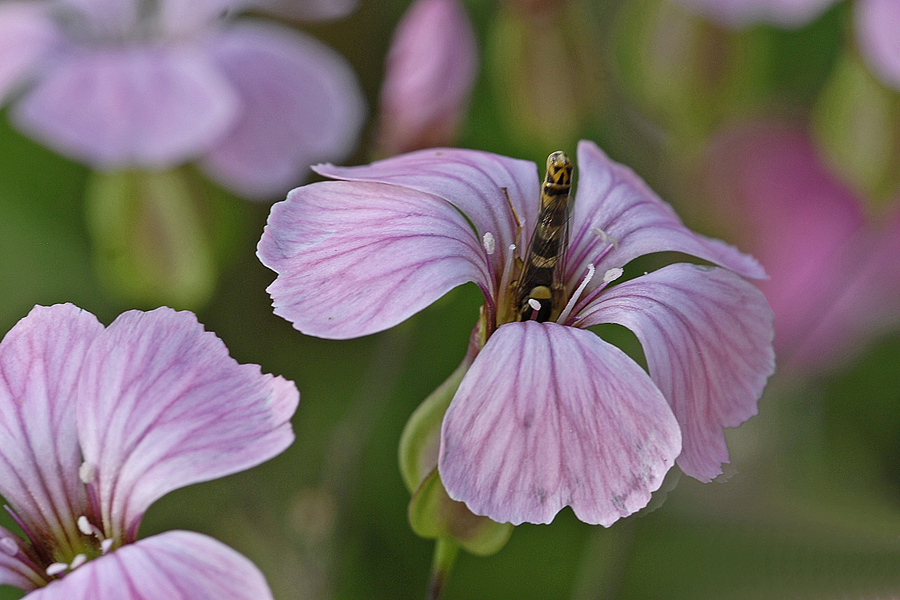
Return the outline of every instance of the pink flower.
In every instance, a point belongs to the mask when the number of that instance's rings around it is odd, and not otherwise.
[[[379,148],[388,155],[440,145],[453,145],[459,124],[464,115],[475,80],[478,58],[474,32],[463,7],[455,0],[418,0],[408,10],[395,32],[387,60],[385,77],[381,92],[381,118],[379,126]]]
[[[454,396],[442,424],[439,472],[450,498],[465,502],[474,513],[502,522],[548,522],[567,504],[582,521],[607,525],[643,507],[677,457],[681,470],[705,482],[718,475],[728,455],[722,428],[737,426],[756,412],[756,402],[773,367],[771,312],[760,292],[744,278],[765,276],[756,260],[719,241],[696,235],[632,171],[608,159],[596,145],[582,140],[578,147],[579,178],[562,278],[567,307],[554,322],[518,321],[509,291],[536,217],[540,183],[533,163],[477,151],[445,149],[420,151],[359,167],[318,166],[317,172],[342,181],[317,183],[293,190],[285,202],[274,205],[257,252],[262,262],[280,275],[269,288],[276,312],[306,334],[342,340],[391,328],[462,283],[475,282],[485,294],[482,316],[474,334],[476,356]],[[690,254],[720,266],[675,263],[611,286],[618,275],[634,258],[664,250]],[[585,328],[613,322],[633,330],[645,353],[650,375],[623,352]]]
[[[218,182],[247,197],[264,198],[281,193],[301,180],[309,164],[323,159],[338,160],[351,150],[362,123],[363,103],[354,75],[342,57],[314,39],[284,27],[252,19],[225,20],[225,11],[248,3],[239,0],[165,1],[149,4],[137,0],[60,0],[11,2],[0,6],[0,102],[24,88],[12,112],[13,120],[24,132],[66,155],[100,169],[140,168],[149,169],[170,168],[195,159]]]
[[[854,5],[854,26],[858,45],[869,66],[886,85],[900,90],[900,34],[900,3],[896,0],[855,0]],[[676,0],[681,4],[728,26],[742,27],[757,23],[770,23],[785,27],[800,27],[813,20],[839,0]]]
[[[900,324],[900,212],[878,224],[865,215],[863,202],[836,178],[821,161],[806,135],[791,125],[775,122],[758,122],[725,129],[710,143],[704,167],[707,186],[718,210],[744,234],[746,243],[760,259],[771,278],[760,284],[776,316],[776,348],[782,363],[806,370],[825,369],[856,354],[865,341]]]
[[[258,366],[236,364],[215,334],[205,332],[192,313],[164,309],[126,312],[105,328],[93,315],[70,304],[35,308],[0,341],[0,490],[26,539],[0,527],[0,582],[29,591],[28,599],[111,600],[154,598],[231,599],[258,600],[272,597],[264,578],[250,561],[212,538],[186,531],[171,531],[137,541],[138,525],[150,504],[173,489],[248,469],[283,451],[294,440],[289,420],[300,398],[292,382],[261,373]]]

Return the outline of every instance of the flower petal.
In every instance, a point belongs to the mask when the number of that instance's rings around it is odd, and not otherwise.
[[[75,27],[82,26],[86,30],[78,32],[90,38],[126,39],[129,35],[133,33],[141,16],[140,11],[141,0],[56,0],[57,3],[76,11],[77,15],[70,15]]]
[[[443,420],[439,472],[450,497],[463,502],[474,512],[500,522],[549,523],[560,509],[569,504],[581,521],[607,526],[645,506],[682,448],[678,424],[658,388],[631,358],[590,332],[553,323],[522,322],[503,325],[491,337],[464,378]]]
[[[254,198],[281,196],[309,175],[308,166],[317,161],[343,159],[355,145],[365,114],[364,100],[354,74],[348,63],[336,52],[312,38],[282,27],[245,21],[216,37],[211,50],[213,56],[229,79],[242,100],[243,109],[233,128],[203,159],[201,164],[211,175],[239,193]]]
[[[854,4],[856,36],[861,51],[876,74],[888,85],[896,89],[900,89],[900,33],[900,3],[895,0],[860,0]]]
[[[201,600],[269,600],[272,595],[263,575],[251,561],[231,548],[208,536],[186,531],[170,531],[123,546],[110,553],[95,559],[79,567],[61,579],[30,593],[29,600]]]
[[[86,512],[87,498],[78,476],[81,459],[76,431],[74,392],[87,348],[104,329],[94,316],[70,304],[48,307],[37,306],[10,330],[0,343],[0,443],[0,492],[29,530],[46,534],[51,531],[58,541],[66,539],[65,532],[75,533],[75,519]]]
[[[737,426],[757,412],[757,402],[768,378],[774,370],[773,315],[763,295],[755,286],[733,273],[720,268],[678,263],[620,284],[607,291],[583,314],[582,327],[602,323],[617,323],[631,329],[642,344],[650,374],[669,402],[682,428],[683,450],[677,462],[685,473],[702,481],[710,480],[722,472],[721,464],[729,459],[723,428]]]
[[[54,22],[47,13],[45,5],[29,2],[12,2],[0,5],[0,105],[14,88],[22,83],[23,78],[40,62],[59,40],[59,33]]]
[[[94,343],[87,358],[78,389],[77,424],[88,475],[82,476],[96,486],[105,524],[114,530],[107,537],[133,539],[134,529],[148,505],[171,490],[193,483],[212,479],[253,467],[283,451],[294,439],[289,420],[297,406],[298,394],[293,382],[261,373],[257,365],[240,365],[230,357],[223,343],[213,333],[205,332],[192,313],[162,308],[146,313],[134,310],[120,315]]]
[[[499,248],[504,251],[511,243],[524,247],[536,219],[539,194],[537,168],[534,163],[480,151],[452,149],[431,149],[414,152],[356,167],[336,167],[332,165],[319,165],[313,170],[325,176],[344,180],[382,182],[410,188],[438,196],[453,204],[474,226],[480,240],[486,232],[493,235]],[[519,219],[522,229],[521,235],[518,230],[510,205]]]
[[[580,171],[574,209],[571,221],[570,245],[566,265],[566,283],[572,290],[584,276],[592,262],[600,274],[611,268],[622,267],[634,258],[654,252],[672,251],[686,253],[718,264],[751,278],[765,278],[765,272],[755,259],[720,241],[694,233],[684,225],[669,205],[664,202],[630,169],[611,160],[593,142],[581,141],[578,147],[578,164]],[[598,259],[611,242],[596,230],[615,240],[615,247],[602,260]],[[598,285],[594,282],[589,289]]]
[[[376,183],[322,182],[291,190],[286,201],[274,205],[258,247],[258,255],[262,263],[280,275],[268,288],[276,313],[307,335],[343,339],[362,336],[392,327],[435,301],[452,288],[470,281],[487,286],[486,253],[463,216],[445,200],[412,189]]]
[[[255,0],[192,0],[188,2],[181,0],[158,0],[159,19],[163,30],[168,34],[173,36],[190,34],[201,30],[207,25],[212,24],[232,10],[238,10],[253,4]]]
[[[99,168],[116,168],[128,166],[159,168],[177,165],[209,149],[229,128],[237,112],[237,99],[230,85],[212,63],[199,53],[186,48],[134,47],[126,49],[99,50],[69,56],[60,62],[18,103],[14,115],[22,129],[58,151]]]
[[[398,25],[393,37],[387,59],[380,97],[380,118],[377,144],[385,154],[392,155],[411,150],[454,144],[459,125],[465,113],[477,74],[478,54],[473,28],[465,10],[458,0],[418,0],[411,5]]]

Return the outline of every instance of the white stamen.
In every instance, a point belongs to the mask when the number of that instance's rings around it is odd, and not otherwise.
[[[69,567],[70,570],[73,570],[85,563],[88,560],[86,554],[78,554],[73,560]]]
[[[592,228],[591,232],[599,238],[605,243],[612,244],[614,248],[618,248],[618,240],[611,236],[601,229],[596,227]]]
[[[94,479],[96,474],[95,470],[92,465],[84,461],[79,468],[79,477],[83,484],[87,484],[91,483]]]
[[[533,298],[529,298],[527,302],[528,302],[529,305],[533,310],[538,311],[541,309],[541,305],[539,301]]]
[[[65,563],[56,562],[48,566],[46,570],[47,575],[51,576],[55,576],[60,574],[68,570],[69,566]]]
[[[10,556],[17,556],[19,549],[18,545],[15,540],[11,537],[5,537],[0,540],[0,551]]]
[[[113,544],[113,539],[109,538],[105,539],[101,542],[101,553],[104,554],[108,553]]]
[[[593,263],[588,264],[588,271],[584,279],[572,295],[557,320],[557,323],[565,323],[578,300],[580,296],[596,272]]]
[[[603,277],[603,283],[607,284],[617,279],[623,275],[624,271],[622,268],[614,268],[607,270]]]
[[[488,255],[493,255],[495,251],[495,240],[493,235],[489,231],[483,235],[483,245]]]
[[[82,515],[77,520],[77,525],[79,529],[83,534],[88,535],[96,535],[93,527],[88,520],[86,516]]]

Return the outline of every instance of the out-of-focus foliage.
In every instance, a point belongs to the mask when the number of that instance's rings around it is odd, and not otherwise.
[[[855,198],[869,228],[886,232],[900,211],[900,92],[881,83],[860,59],[854,35],[852,2],[843,0],[795,30],[757,23],[742,29],[719,26],[669,0],[466,0],[483,61],[457,145],[543,162],[554,149],[574,153],[575,140],[588,137],[639,173],[694,229],[726,239],[745,250],[759,232],[750,220],[734,222],[731,210],[706,185],[710,140],[746,121],[786,123],[808,139],[822,169]],[[808,370],[781,365],[760,403],[760,414],[729,434],[730,477],[706,485],[671,474],[654,507],[607,529],[581,524],[566,510],[549,526],[518,526],[501,552],[485,558],[459,553],[444,599],[646,599],[888,598],[900,595],[900,340],[897,329],[868,328],[845,348],[830,348],[827,368]],[[424,597],[434,543],[416,537],[406,520],[410,496],[398,467],[397,446],[405,424],[416,407],[453,372],[463,355],[482,298],[474,286],[461,287],[394,330],[357,340],[331,341],[305,337],[272,313],[265,287],[275,278],[253,255],[270,207],[245,202],[208,184],[219,229],[212,251],[225,266],[208,304],[198,312],[198,319],[222,338],[235,358],[296,381],[302,397],[294,422],[297,440],[283,455],[249,472],[172,493],[153,506],[141,527],[145,535],[173,528],[195,529],[214,536],[255,560],[280,600]],[[106,292],[95,269],[86,196],[92,173],[25,138],[10,126],[6,109],[0,113],[0,331],[4,333],[34,305],[73,301],[108,323],[131,304]],[[311,34],[343,54],[355,69],[371,107],[367,129],[348,165],[369,161],[388,44],[408,0],[363,0],[355,13],[341,20],[313,25],[282,22]],[[835,287],[852,281],[859,261],[849,262],[846,282],[829,271]],[[787,272],[797,256],[785,251],[778,268]],[[776,222],[785,236],[804,223]],[[878,308],[900,312],[900,293],[892,310],[889,297]]]

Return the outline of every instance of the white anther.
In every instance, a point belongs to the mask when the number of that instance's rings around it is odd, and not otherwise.
[[[490,232],[486,232],[483,237],[483,245],[488,255],[493,255],[495,251],[495,238]]]
[[[81,554],[76,555],[72,562],[70,564],[68,569],[73,570],[85,563],[88,560],[86,554]]]
[[[529,305],[533,310],[538,311],[541,309],[541,305],[539,301],[533,298],[529,298],[527,302],[528,302]]]
[[[55,562],[48,566],[46,570],[47,575],[51,576],[55,576],[60,574],[68,570],[69,568],[68,564],[59,562]]]
[[[113,539],[109,538],[102,540],[100,548],[103,555],[107,554],[111,548],[113,544]]]
[[[81,515],[77,520],[77,525],[79,529],[83,534],[88,535],[93,535],[94,531],[86,516]]]
[[[611,236],[601,229],[596,227],[592,228],[591,232],[595,235],[602,241],[608,244],[612,244],[616,248],[618,248],[618,240]]]
[[[79,470],[79,477],[82,483],[87,484],[93,482],[96,474],[95,470],[91,464],[85,462],[80,465]]]
[[[607,270],[603,277],[603,283],[607,284],[619,278],[623,275],[624,271],[622,268],[614,268]]]

